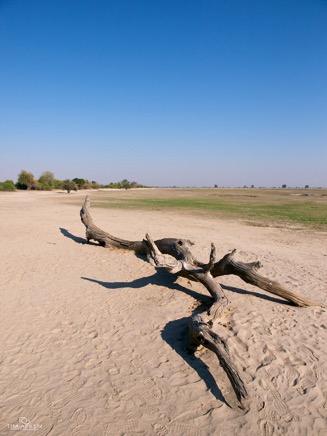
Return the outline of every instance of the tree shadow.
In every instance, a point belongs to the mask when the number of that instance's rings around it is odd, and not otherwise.
[[[84,238],[79,237],[74,235],[68,231],[69,230],[63,228],[59,228],[60,232],[66,237],[72,240],[77,243],[82,244],[98,245],[100,244],[88,241]]]
[[[134,288],[141,288],[151,284],[168,287],[172,289],[179,290],[196,299],[199,301],[207,303],[212,302],[211,297],[195,292],[176,283],[177,277],[170,274],[162,270],[157,270],[157,272],[150,277],[140,278],[130,282],[104,282],[90,278],[82,277],[82,279],[95,282],[109,289],[116,289],[129,287]],[[256,292],[230,286],[224,285],[220,283],[223,289],[242,295],[251,295],[265,300],[284,305],[296,306],[292,302],[282,299]],[[103,246],[97,242],[90,242],[85,239],[74,235],[64,228],[59,228],[61,233],[66,237],[80,244],[86,244],[99,246]],[[140,260],[148,262],[146,255],[134,252],[134,255]]]
[[[284,305],[288,305],[295,306],[293,303],[282,299],[259,293],[242,289],[221,284],[221,287],[225,290],[227,290],[236,293],[240,295],[251,295],[265,300]]]
[[[145,287],[149,285],[154,285],[168,288],[182,292],[191,297],[201,302],[201,303],[210,305],[212,304],[212,300],[211,296],[204,295],[185,287],[180,284],[176,282],[177,276],[170,274],[163,270],[159,268],[153,275],[145,277],[141,277],[131,281],[127,282],[112,282],[102,281],[86,277],[80,277],[84,280],[99,284],[107,289],[122,289],[126,288],[139,289]]]
[[[162,338],[166,341],[175,352],[180,355],[183,359],[198,375],[205,383],[208,388],[217,400],[225,403],[229,408],[230,406],[224,397],[208,367],[201,359],[194,356],[193,352],[190,348],[188,342],[188,325],[190,318],[185,317],[180,319],[168,322],[165,326],[161,333]]]
[[[225,399],[207,365],[200,359],[194,356],[188,343],[188,323],[190,318],[185,317],[178,320],[168,322],[163,329],[161,333],[162,338],[169,344],[172,349],[184,359],[186,363],[192,367],[196,371],[200,378],[204,380],[208,388],[217,400],[224,402],[229,408],[230,406]],[[176,276],[168,273],[164,270],[158,270],[153,275],[146,277],[142,277],[129,282],[108,282],[86,277],[80,277],[84,280],[99,284],[107,289],[121,289],[126,288],[139,289],[151,285],[161,286],[182,292],[200,302],[202,309],[210,307],[212,303],[212,298],[189,289],[176,282]]]

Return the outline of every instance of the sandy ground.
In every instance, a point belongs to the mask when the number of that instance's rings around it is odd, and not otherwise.
[[[249,398],[245,412],[235,406],[235,399],[228,380],[213,354],[205,349],[192,356],[187,349],[187,320],[198,300],[207,300],[205,288],[184,279],[175,280],[165,272],[156,272],[150,264],[128,251],[111,250],[85,243],[83,226],[79,219],[79,207],[64,204],[62,193],[19,192],[0,194],[1,269],[0,358],[0,434],[10,435],[24,429],[34,430],[35,435],[252,435],[327,435],[327,312],[319,307],[300,309],[243,282],[237,276],[219,278],[234,309],[228,342],[231,353],[248,388]],[[238,249],[237,258],[244,261],[262,260],[262,274],[288,285],[290,289],[326,303],[327,283],[327,251],[326,234],[310,231],[246,226],[241,223],[168,213],[103,209],[91,209],[93,219],[98,226],[125,239],[141,240],[147,231],[155,238],[172,236],[188,238],[195,242],[194,251],[198,258],[207,260],[211,241],[216,244],[219,257],[234,248]],[[84,193],[69,194],[80,196],[82,205]]]

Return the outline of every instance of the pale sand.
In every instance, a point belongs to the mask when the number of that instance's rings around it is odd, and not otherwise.
[[[231,353],[247,386],[249,394],[248,411],[238,409],[228,380],[214,354],[206,350],[197,352],[197,359],[187,352],[187,320],[199,298],[206,299],[206,289],[180,278],[176,284],[166,272],[157,273],[151,265],[127,251],[109,250],[94,244],[84,244],[85,229],[79,219],[79,207],[66,204],[61,200],[68,194],[49,192],[0,193],[1,271],[0,358],[0,434],[13,434],[20,417],[25,417],[38,435],[130,435],[134,434],[157,435],[325,435],[327,431],[327,318],[325,310],[318,308],[298,309],[232,276],[220,278],[233,307],[233,330],[228,341]],[[90,211],[98,226],[122,238],[139,240],[148,232],[155,238],[174,236],[188,238],[195,242],[194,251],[200,259],[207,260],[211,241],[216,244],[219,258],[233,248],[238,248],[237,258],[244,261],[262,260],[262,273],[289,286],[293,290],[326,303],[327,281],[327,253],[326,234],[310,231],[246,226],[240,223],[169,213],[126,211],[94,208]],[[82,205],[85,192],[69,194],[79,198]]]

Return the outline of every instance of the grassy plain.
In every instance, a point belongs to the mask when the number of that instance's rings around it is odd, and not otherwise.
[[[244,188],[240,189],[220,188],[211,189],[175,188],[166,189],[162,188],[121,190],[105,190],[93,191],[89,194],[92,200],[92,207],[111,208],[123,208],[143,210],[170,211],[181,213],[189,213],[214,217],[241,220],[250,225],[265,226],[278,226],[307,227],[323,231],[327,231],[327,189],[266,189]],[[71,194],[70,201],[74,198]]]

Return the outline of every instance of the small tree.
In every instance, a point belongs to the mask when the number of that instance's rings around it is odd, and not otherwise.
[[[284,184],[282,186],[283,189],[287,188],[287,186],[288,185]]]
[[[130,183],[127,179],[124,179],[120,182],[119,183],[121,188],[124,189],[129,189],[131,188],[131,184]]]
[[[53,172],[47,171],[43,173],[38,180],[39,183],[42,190],[51,190],[53,189],[55,180]]]
[[[91,188],[94,189],[98,189],[100,188],[100,184],[95,181],[91,181]]]
[[[31,173],[24,170],[23,170],[19,173],[18,178],[16,185],[17,188],[22,190],[39,189],[39,187],[38,182],[34,179],[34,175]]]
[[[66,189],[69,194],[72,190],[77,191],[78,189],[78,188],[75,182],[69,179],[67,179],[63,181],[63,188],[65,191]]]
[[[85,185],[86,185],[88,181],[84,179],[80,178],[76,178],[72,179],[72,180],[77,186],[79,190],[84,189],[85,189]]]

